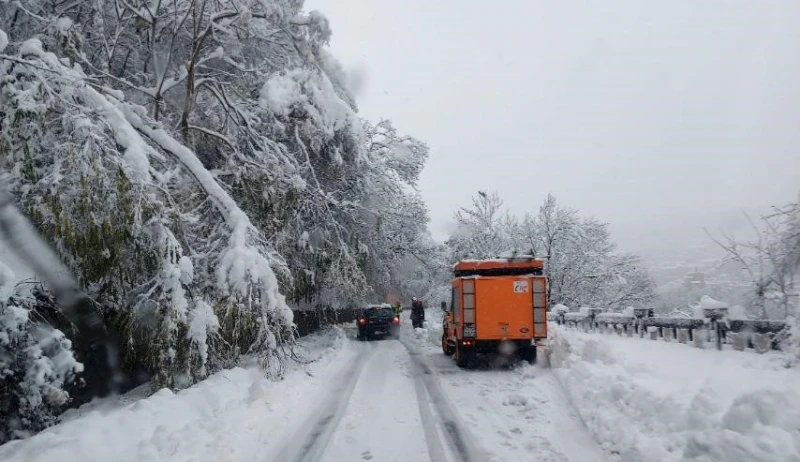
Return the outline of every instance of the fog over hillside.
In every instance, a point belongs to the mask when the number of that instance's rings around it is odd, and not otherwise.
[[[697,271],[704,274],[706,283],[712,285],[740,287],[744,282],[741,265],[725,260],[725,253],[712,239],[709,234],[718,239],[725,234],[733,236],[740,240],[750,240],[754,234],[745,214],[755,220],[759,217],[772,211],[771,207],[756,208],[728,209],[713,216],[697,217],[690,221],[672,222],[646,235],[627,233],[628,223],[611,223],[611,228],[621,249],[636,252],[641,255],[656,283],[660,291],[671,289],[681,285],[688,273]],[[646,217],[641,221],[647,221]]]

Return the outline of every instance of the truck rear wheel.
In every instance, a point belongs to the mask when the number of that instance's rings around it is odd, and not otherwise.
[[[460,342],[456,341],[455,354],[455,358],[457,366],[461,368],[468,368],[472,366],[474,358],[474,351],[470,348],[465,348]]]
[[[453,346],[451,346],[447,338],[445,333],[443,333],[442,336],[441,344],[443,352],[445,355],[450,356],[454,354],[455,350]]]
[[[529,363],[533,365],[536,361],[536,345],[526,345],[521,347],[519,351],[520,359]]]

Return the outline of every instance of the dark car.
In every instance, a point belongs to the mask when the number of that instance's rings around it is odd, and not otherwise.
[[[378,337],[382,338],[388,335],[397,337],[399,330],[399,318],[390,306],[386,305],[379,305],[366,308],[356,320],[358,331],[357,338],[362,341],[366,340],[370,340]]]

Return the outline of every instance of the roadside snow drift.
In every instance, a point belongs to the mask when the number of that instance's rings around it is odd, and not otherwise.
[[[686,345],[598,334],[587,334],[551,325],[552,338],[550,361],[556,375],[586,424],[597,440],[614,460],[636,462],[658,461],[735,462],[800,461],[800,370],[786,369],[777,355],[696,349]]]
[[[305,338],[306,356],[314,361],[305,365],[295,365],[283,381],[275,382],[265,379],[262,371],[257,367],[236,368],[215,374],[197,385],[176,394],[165,388],[149,397],[125,405],[125,396],[117,398],[119,405],[90,403],[88,411],[78,410],[72,413],[77,415],[28,439],[10,442],[0,447],[0,459],[4,462],[46,462],[129,461],[133,462],[232,461],[262,461],[263,451],[279,443],[283,436],[285,424],[304,412],[325,389],[325,382],[337,369],[336,364],[348,360],[352,352],[342,330],[334,328]]]

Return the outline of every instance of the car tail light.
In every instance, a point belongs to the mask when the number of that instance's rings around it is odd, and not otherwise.
[[[360,318],[359,317],[358,322],[361,326],[362,325],[366,324],[367,322],[366,318],[362,318],[364,317]]]
[[[399,317],[396,316],[392,319],[392,323],[395,324],[399,324],[399,321],[400,323]]]

